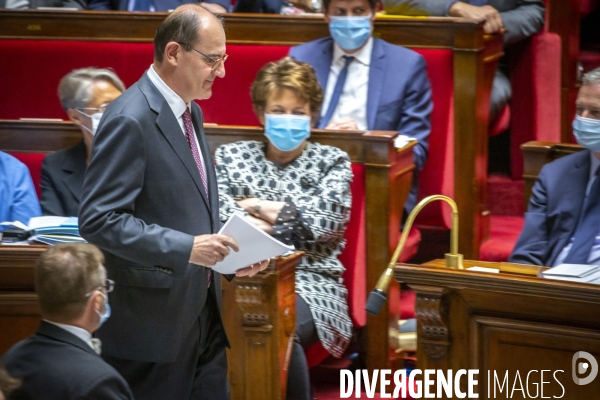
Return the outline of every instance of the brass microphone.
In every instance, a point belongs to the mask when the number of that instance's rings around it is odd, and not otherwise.
[[[393,269],[405,245],[409,233],[415,219],[419,212],[428,204],[437,200],[441,200],[449,204],[452,209],[452,224],[451,229],[450,252],[445,254],[446,264],[448,268],[457,269],[463,269],[462,262],[463,258],[462,254],[458,254],[458,210],[456,204],[451,198],[441,195],[433,195],[425,198],[418,203],[409,215],[407,219],[398,245],[387,267],[379,279],[375,287],[369,295],[366,305],[366,310],[369,314],[374,316],[378,315],[383,305],[387,300],[387,294],[390,282],[393,276]]]

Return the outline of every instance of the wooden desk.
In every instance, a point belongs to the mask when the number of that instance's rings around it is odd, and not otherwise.
[[[501,269],[501,273],[497,274],[446,269],[443,259],[420,265],[397,264],[394,273],[396,279],[409,285],[417,294],[416,309],[418,324],[417,367],[421,369],[431,368],[444,370],[479,369],[479,399],[488,399],[487,392],[487,371],[497,371],[502,380],[508,370],[510,388],[519,369],[524,386],[527,372],[536,369],[535,380],[540,384],[540,370],[564,370],[556,376],[564,387],[566,399],[596,399],[600,390],[600,378],[586,386],[576,386],[571,377],[572,357],[576,351],[587,351],[600,360],[600,286],[548,280],[535,277],[544,267],[530,266],[518,264],[465,261],[465,268],[474,265]],[[545,385],[544,396],[561,396],[562,390],[550,373],[546,373],[544,381],[553,381]],[[518,391],[514,398],[522,398]],[[496,398],[512,398],[505,395]],[[534,390],[530,380],[529,389]]]
[[[498,59],[503,55],[503,44],[501,35],[484,36],[482,23],[456,18],[429,18],[379,19],[375,21],[374,35],[391,43],[413,48],[436,49],[448,49],[453,51],[454,103],[454,179],[451,197],[456,200],[462,220],[460,231],[461,252],[470,258],[477,258],[480,244],[487,239],[489,223],[488,219],[486,186],[487,176],[487,155],[489,108],[489,94]],[[151,42],[156,29],[167,13],[144,13],[81,11],[74,12],[30,10],[23,11],[9,10],[0,10],[0,39],[19,39]],[[227,44],[294,45],[329,35],[327,25],[320,16],[290,16],[259,14],[225,14]]]

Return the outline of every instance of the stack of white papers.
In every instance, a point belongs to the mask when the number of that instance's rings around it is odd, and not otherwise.
[[[294,246],[289,246],[282,243],[251,223],[242,213],[236,212],[229,219],[218,233],[233,238],[238,244],[239,248],[239,252],[231,251],[229,255],[222,261],[214,265],[212,269],[223,274],[230,274],[234,273],[238,270],[267,259],[281,255],[294,250]]]
[[[561,264],[547,270],[542,273],[544,278],[551,279],[568,281],[600,284],[600,265],[569,264]]]
[[[18,228],[24,231],[30,231],[32,235],[28,241],[36,241],[51,245],[68,242],[86,243],[85,239],[81,238],[78,227],[78,218],[74,217],[40,216],[42,217],[35,217],[30,219],[27,226],[18,221],[0,223],[0,225]]]
[[[397,148],[402,148],[412,141],[416,141],[417,139],[415,138],[400,134],[394,140],[394,146]]]

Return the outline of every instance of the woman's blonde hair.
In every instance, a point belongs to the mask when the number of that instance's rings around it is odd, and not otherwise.
[[[323,91],[318,82],[314,69],[307,63],[296,61],[294,58],[287,56],[278,61],[268,63],[260,70],[251,86],[251,96],[254,109],[257,114],[263,114],[267,98],[272,92],[279,92],[284,89],[292,90],[298,97],[301,101],[309,103],[311,115],[317,115],[321,107],[323,100]]]

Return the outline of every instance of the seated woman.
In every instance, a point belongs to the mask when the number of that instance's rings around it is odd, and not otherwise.
[[[125,91],[125,86],[115,73],[109,69],[83,68],[74,70],[61,79],[58,89],[58,94],[63,108],[73,123],[79,126],[82,133],[82,141],[72,147],[55,152],[45,157],[41,172],[41,207],[43,215],[69,216],[77,216],[83,183],[84,174],[90,157],[93,137],[101,117],[107,105]]]
[[[345,243],[344,234],[349,218],[351,203],[350,185],[352,174],[349,156],[337,148],[307,141],[314,118],[318,115],[324,95],[311,66],[287,57],[277,62],[269,63],[259,71],[251,89],[253,106],[260,122],[264,127],[268,142],[246,141],[219,146],[215,154],[220,203],[220,217],[225,222],[236,210],[244,212],[253,223],[282,242],[290,244],[307,253],[298,264],[296,275],[296,339],[293,347],[288,374],[287,399],[310,399],[310,384],[306,359],[303,350],[320,340],[323,346],[334,356],[340,357],[349,343],[352,333],[352,323],[348,314],[347,291],[341,281],[344,268],[337,258]]]

